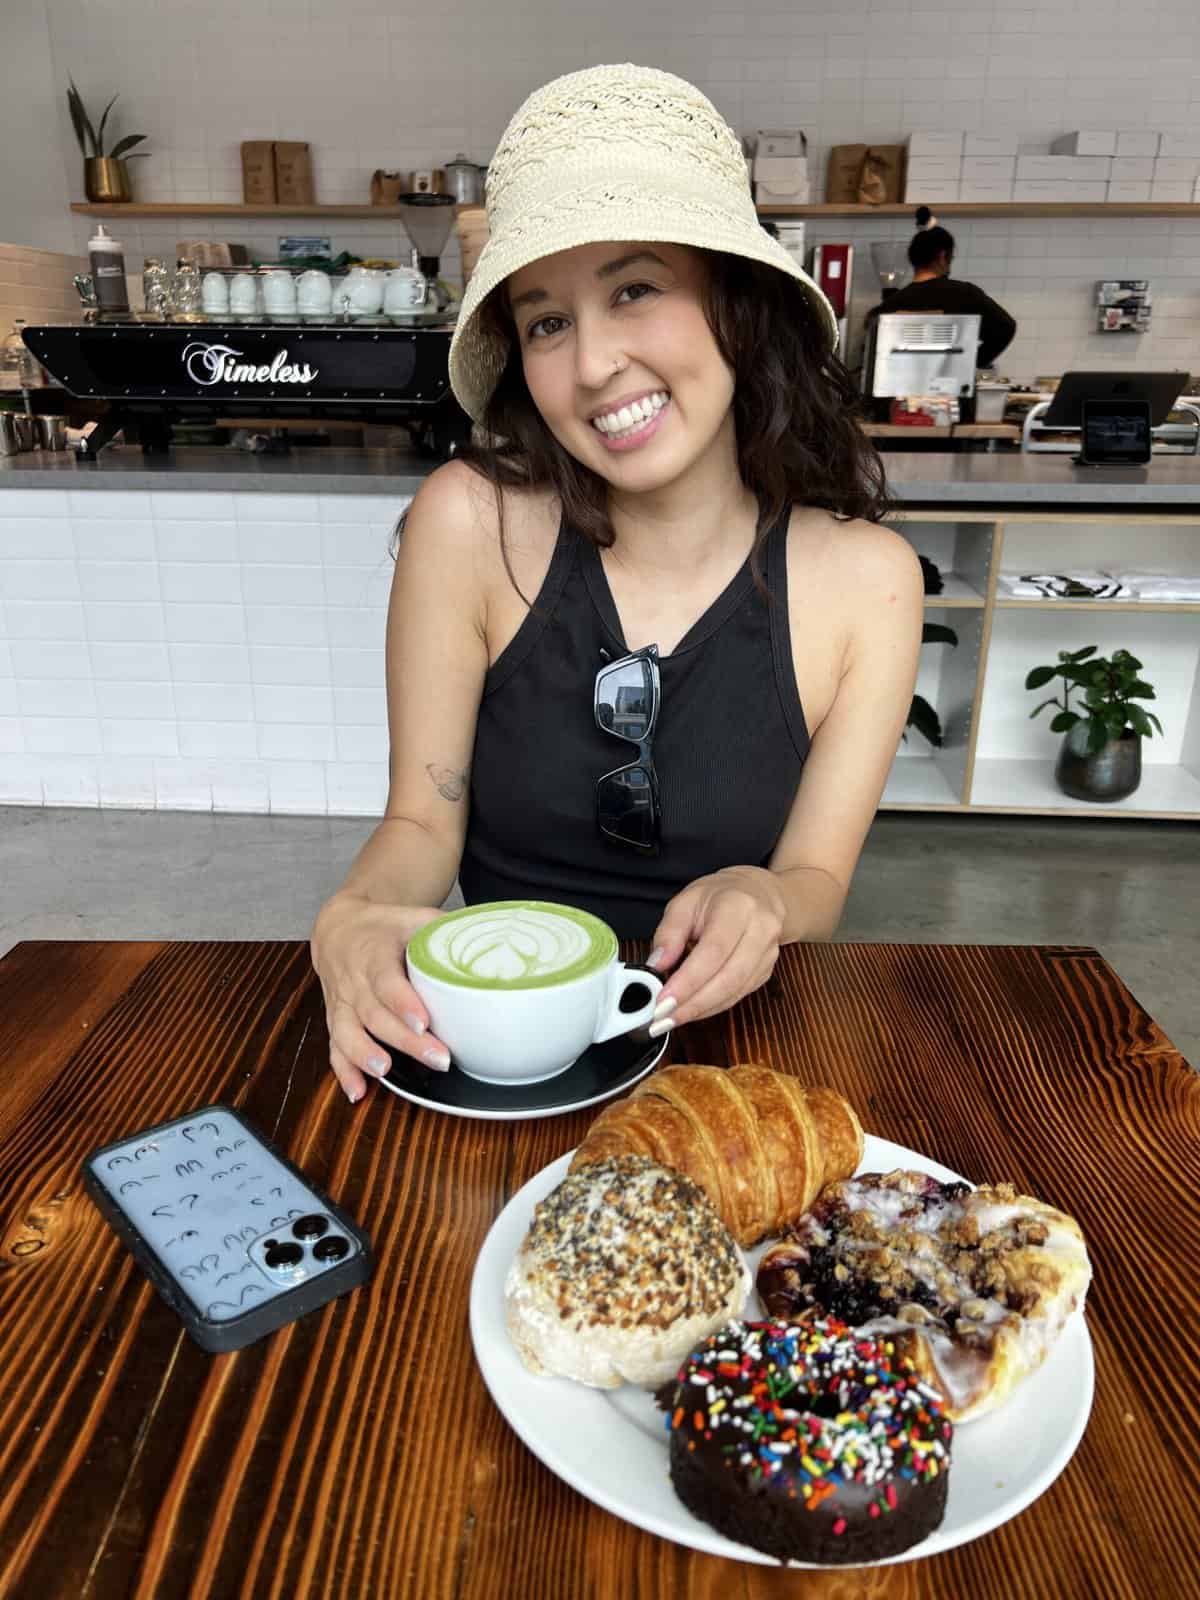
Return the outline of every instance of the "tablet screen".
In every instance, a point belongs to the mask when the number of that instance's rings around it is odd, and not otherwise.
[[[1099,401],[1084,401],[1082,407],[1083,458],[1090,462],[1108,461],[1145,463],[1151,459],[1151,436],[1149,408],[1146,402],[1103,400]]]

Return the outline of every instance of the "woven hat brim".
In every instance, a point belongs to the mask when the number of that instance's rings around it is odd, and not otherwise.
[[[501,235],[490,238],[482,250],[462,302],[449,356],[450,384],[459,403],[474,420],[481,421],[487,403],[504,370],[510,349],[506,340],[482,330],[479,312],[489,295],[516,271],[564,250],[598,242],[663,242],[730,254],[770,266],[786,274],[800,286],[825,332],[831,352],[838,346],[838,322],[832,306],[817,284],[755,220],[731,213],[714,216],[711,205],[692,209],[673,197],[668,208],[647,196],[642,206],[618,208],[609,203],[551,212],[543,226],[528,230],[517,244]]]

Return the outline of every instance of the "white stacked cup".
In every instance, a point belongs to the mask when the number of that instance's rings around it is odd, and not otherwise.
[[[384,278],[382,272],[364,267],[353,267],[347,276],[345,283],[345,293],[349,299],[349,309],[351,316],[374,316],[382,311],[384,296]]]
[[[230,295],[228,281],[223,273],[215,271],[209,271],[202,280],[202,309],[206,316],[221,317],[228,315],[230,308]]]
[[[425,306],[427,292],[426,281],[421,273],[410,267],[399,267],[388,274],[385,291],[384,308],[390,316],[411,316]]]
[[[264,310],[269,317],[280,320],[295,319],[297,312],[297,296],[295,279],[289,270],[274,270],[266,273],[263,280]]]
[[[333,288],[330,275],[322,271],[313,269],[301,274],[297,287],[297,303],[299,314],[306,318],[327,318],[332,314]]]
[[[253,273],[241,272],[234,275],[229,288],[229,309],[231,314],[245,318],[252,318],[258,313],[258,294],[256,277]]]

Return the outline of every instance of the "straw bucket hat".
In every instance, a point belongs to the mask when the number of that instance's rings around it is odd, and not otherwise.
[[[486,201],[489,235],[465,292],[449,356],[450,381],[461,406],[478,422],[508,360],[508,341],[481,328],[479,311],[487,297],[515,271],[557,252],[589,243],[628,241],[666,242],[729,253],[779,269],[799,284],[835,348],[838,326],[833,309],[816,284],[761,226],[755,210],[740,142],[709,100],[689,83],[664,71],[626,64],[602,66],[562,76],[532,94],[512,118],[487,169]]]

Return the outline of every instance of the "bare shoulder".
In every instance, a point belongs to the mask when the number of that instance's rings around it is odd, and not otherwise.
[[[478,471],[461,461],[450,461],[432,472],[413,499],[404,524],[404,541],[412,537],[424,551],[433,543],[460,559],[470,553],[479,572],[490,577],[503,567],[501,537],[511,559],[525,552],[540,552],[557,531],[558,519],[555,498],[546,490],[504,488],[498,498],[494,486]]]
[[[859,519],[843,520],[826,511],[796,506],[789,527],[789,567],[798,565],[807,572],[829,600],[839,596],[860,601],[865,598],[910,600],[923,594],[923,580],[919,560],[910,543],[900,534],[883,525]]]

